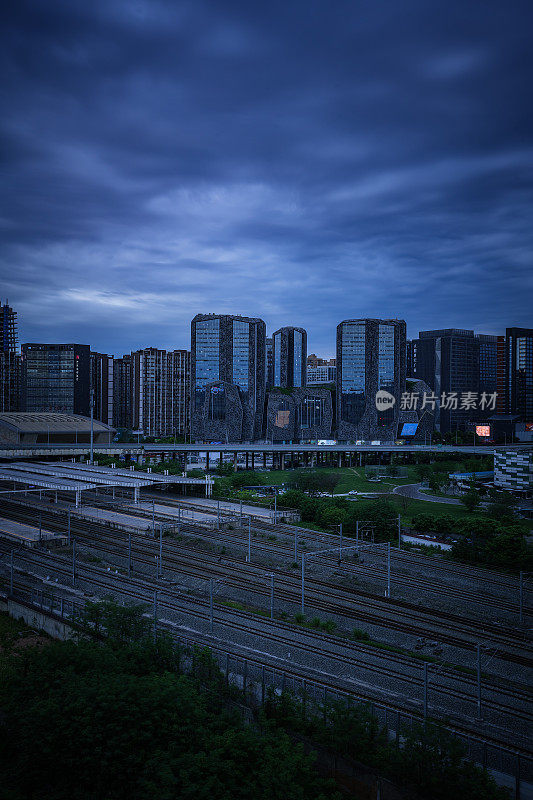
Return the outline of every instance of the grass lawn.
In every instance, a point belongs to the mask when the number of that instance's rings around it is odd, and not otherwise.
[[[334,474],[340,479],[334,494],[342,494],[353,490],[365,492],[388,492],[395,485],[415,482],[415,477],[401,477],[385,476],[381,483],[369,481],[365,478],[364,468],[330,468],[326,467],[314,470],[320,474]],[[291,482],[297,470],[273,470],[261,473],[265,479],[265,483],[269,485],[279,485]]]

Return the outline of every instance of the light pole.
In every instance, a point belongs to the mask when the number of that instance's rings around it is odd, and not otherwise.
[[[72,579],[73,587],[75,587],[76,583],[76,540],[72,538]]]
[[[481,718],[482,716],[481,693],[481,645],[478,643],[476,647],[477,651],[477,701],[478,717]]]
[[[251,561],[251,517],[249,514],[248,519],[248,553],[247,560],[249,564]]]
[[[154,590],[153,613],[154,640],[154,645],[157,641],[157,621],[158,623],[157,616],[158,612],[157,599],[157,590]]]
[[[271,621],[274,617],[274,573],[272,573],[271,576],[271,587],[270,608],[270,615]]]
[[[342,560],[342,544],[343,526],[341,522],[339,525],[339,564]]]
[[[390,549],[390,542],[387,542],[387,595],[386,593],[387,598],[390,598],[390,584],[391,572]]]
[[[91,386],[90,393],[90,464],[93,465],[94,461],[94,390]]]
[[[401,550],[401,517],[399,513],[398,516],[397,526],[398,530],[398,549]]]
[[[10,556],[10,595],[13,595],[14,587],[14,551],[12,548]]]

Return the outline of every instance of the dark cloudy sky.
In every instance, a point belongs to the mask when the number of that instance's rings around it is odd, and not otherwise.
[[[457,326],[496,333],[508,326],[533,324],[532,299],[532,2],[467,0],[281,1],[79,0],[17,0],[3,23],[0,56],[2,83],[2,258],[0,292],[19,311],[21,341],[78,341],[115,354],[150,345],[170,348],[189,346],[190,320],[197,312],[239,313],[264,318],[270,332],[287,323],[307,327],[310,351],[333,355],[336,323],[345,318],[369,316],[406,318],[411,337],[420,329]]]

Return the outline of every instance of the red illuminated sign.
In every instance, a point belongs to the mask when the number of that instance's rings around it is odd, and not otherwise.
[[[476,432],[477,436],[482,437],[490,437],[491,433],[490,426],[488,425],[476,425]]]

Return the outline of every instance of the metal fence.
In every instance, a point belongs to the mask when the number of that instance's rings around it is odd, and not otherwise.
[[[221,647],[209,645],[191,635],[177,635],[170,626],[154,621],[156,625],[170,634],[180,649],[182,670],[192,672],[195,668],[195,655],[199,648],[208,649],[218,665],[227,683],[239,688],[246,703],[257,705],[264,702],[269,691],[280,697],[286,691],[302,705],[303,713],[306,709],[322,710],[324,714],[329,704],[340,702],[367,710],[370,714],[386,732],[389,740],[394,740],[400,748],[406,732],[423,723],[422,716],[405,712],[384,703],[372,702],[293,673],[288,670],[277,670],[254,659],[237,655]],[[439,723],[439,726],[462,742],[468,758],[493,774],[500,782],[508,787],[514,800],[525,800],[533,795],[533,757],[525,753]],[[36,610],[68,623],[76,620],[85,607],[85,603],[60,596],[44,590],[16,587],[10,598],[21,602]]]

